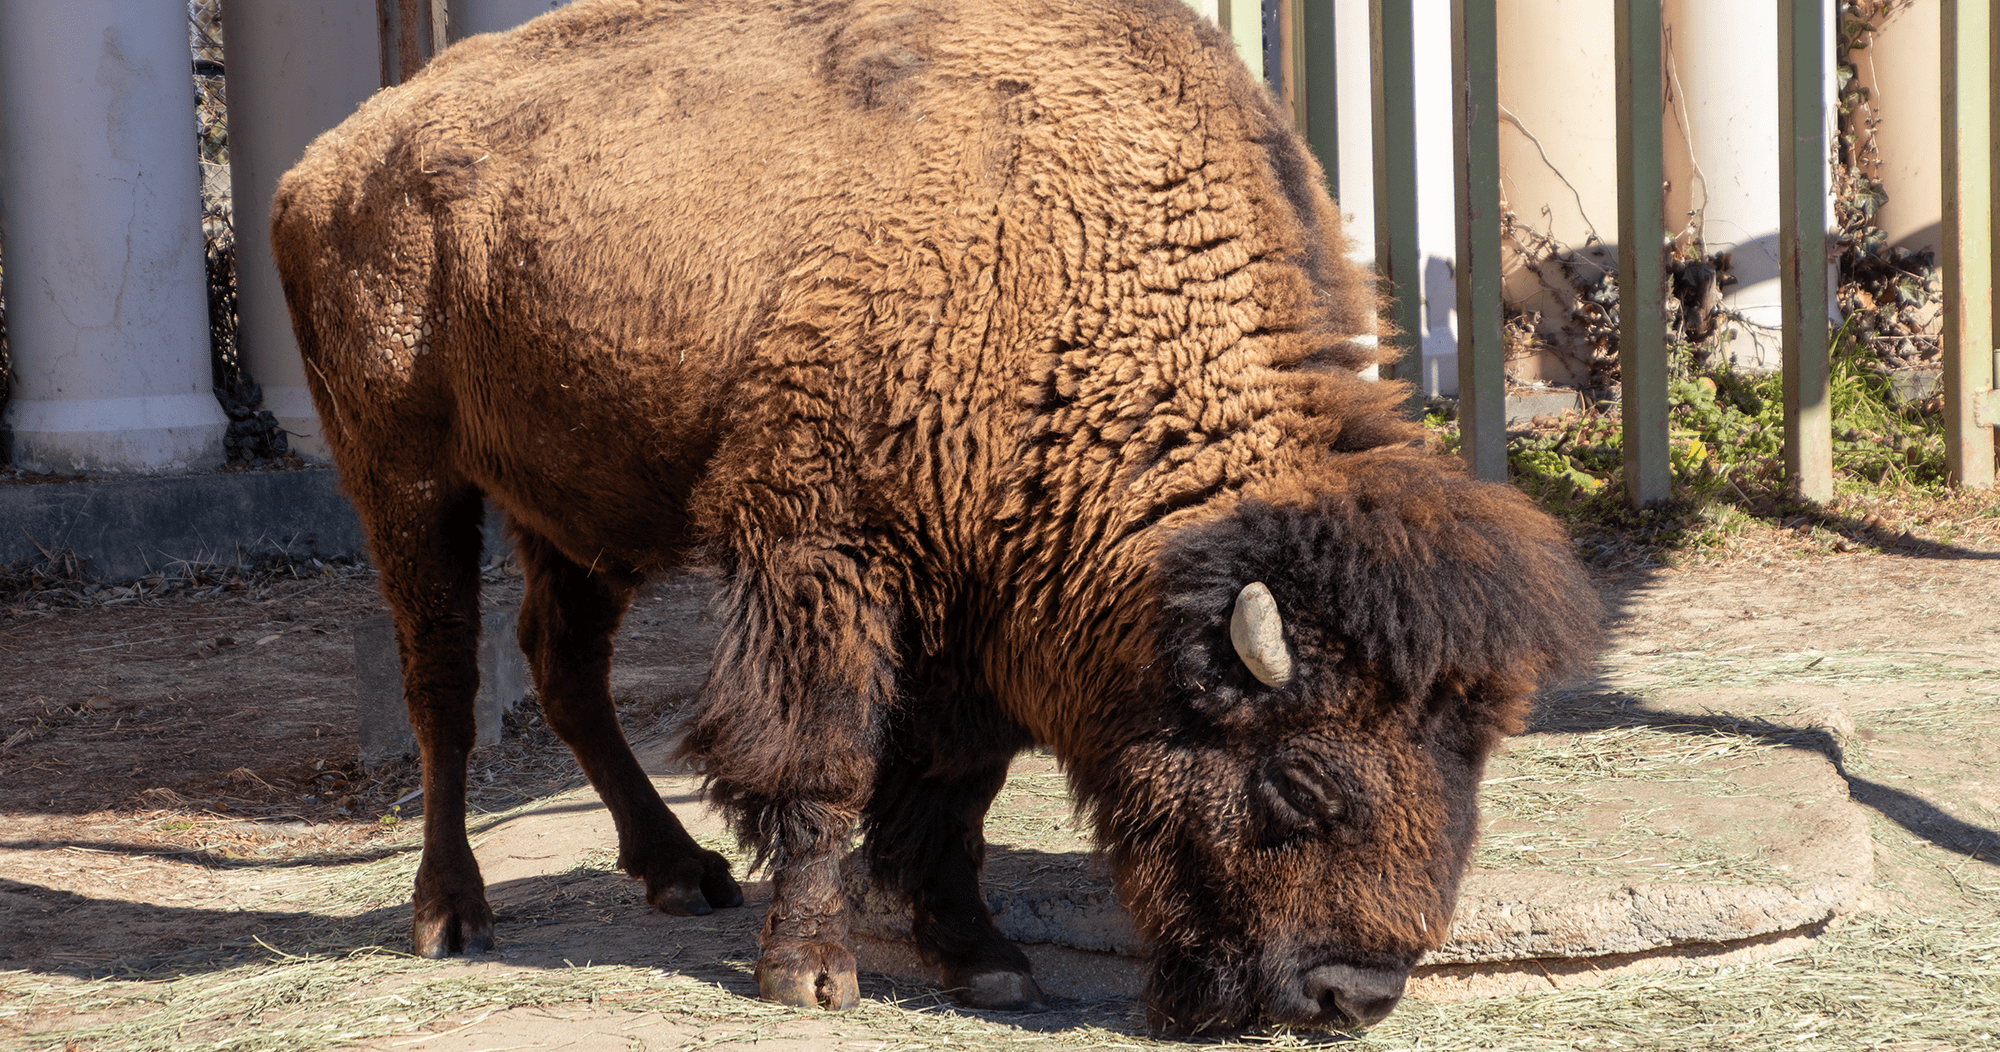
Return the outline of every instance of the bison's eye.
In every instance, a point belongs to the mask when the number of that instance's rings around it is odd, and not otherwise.
[[[1285,835],[1330,831],[1346,817],[1348,807],[1346,798],[1331,772],[1290,759],[1272,761],[1266,765],[1255,791],[1273,832]]]

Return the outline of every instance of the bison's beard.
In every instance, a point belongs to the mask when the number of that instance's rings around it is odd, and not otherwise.
[[[1170,949],[1154,954],[1152,972],[1145,991],[1150,1025],[1164,1033],[1176,1035],[1223,1035],[1239,1031],[1255,1023],[1342,1028],[1371,1026],[1389,1013],[1402,996],[1409,968],[1401,964],[1373,967],[1340,963],[1336,954],[1297,955],[1278,951],[1255,957],[1225,951],[1214,955],[1195,954],[1182,949]]]
[[[1253,960],[1246,955],[1225,951],[1209,954],[1198,953],[1187,947],[1156,947],[1151,960],[1151,970],[1144,992],[1150,1026],[1161,1033],[1184,1036],[1229,1034],[1246,1028],[1256,1015],[1257,987]]]

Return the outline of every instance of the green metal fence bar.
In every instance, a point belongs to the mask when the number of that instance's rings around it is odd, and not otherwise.
[[[1496,0],[1452,0],[1452,32],[1454,121],[1454,167],[1456,183],[1459,419],[1463,455],[1473,476],[1494,481],[1507,480],[1501,287]]]
[[[1779,0],[1778,70],[1780,105],[1780,277],[1782,305],[1782,383],[1785,408],[1785,462],[1790,485],[1796,494],[1813,501],[1825,501],[1833,496],[1827,278],[1826,164],[1829,155],[1825,129],[1825,24],[1821,0]]]
[[[1662,71],[1662,24],[1659,0],[1619,0],[1615,9],[1618,174],[1621,415],[1623,462],[1628,499],[1636,507],[1668,498],[1670,477],[1663,243],[1665,224]]]
[[[1216,18],[1218,23],[1235,41],[1239,53],[1256,79],[1264,79],[1262,7],[1258,0],[1218,0]]]
[[[1300,82],[1294,89],[1295,104],[1303,111],[1300,127],[1314,153],[1324,168],[1329,192],[1339,200],[1338,169],[1339,146],[1336,93],[1335,56],[1333,45],[1333,0],[1291,0],[1297,14],[1297,31],[1292,37],[1297,53],[1293,67],[1298,73]]]
[[[1412,0],[1370,0],[1370,26],[1375,252],[1386,324],[1381,339],[1393,344],[1396,354],[1384,374],[1410,384],[1409,404],[1412,412],[1420,414],[1424,405],[1422,368],[1420,258],[1418,244]]]
[[[1954,483],[1971,488],[1988,488],[1994,484],[1994,425],[2000,422],[2000,396],[1992,390],[2000,364],[2000,334],[1995,330],[1994,285],[1999,282],[1992,245],[2000,235],[1995,216],[1995,178],[2000,175],[2000,161],[1996,161],[1996,82],[1994,51],[2000,44],[1990,0],[1943,0],[1941,65],[1943,165],[1944,399],[1948,471]]]

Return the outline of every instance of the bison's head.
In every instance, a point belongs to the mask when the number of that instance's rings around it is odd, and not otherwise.
[[[1398,1003],[1411,966],[1445,937],[1477,825],[1476,793],[1488,753],[1519,721],[1537,684],[1574,665],[1595,640],[1597,603],[1560,530],[1511,489],[1472,482],[1407,455],[1360,456],[1333,491],[1281,504],[1248,500],[1224,520],[1178,532],[1159,562],[1160,645],[1151,692],[1121,724],[1114,755],[1083,787],[1118,872],[1121,893],[1153,951],[1147,998],[1155,1026],[1177,1032],[1233,1029],[1255,1022],[1349,1026],[1376,1023]]]

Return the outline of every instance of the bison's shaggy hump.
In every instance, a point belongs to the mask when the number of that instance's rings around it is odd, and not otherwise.
[[[1016,750],[1040,742],[1060,755],[1114,849],[1125,899],[1155,947],[1154,1019],[1173,1028],[1380,1018],[1418,954],[1441,938],[1475,826],[1473,798],[1486,751],[1536,684],[1577,663],[1595,609],[1555,527],[1517,495],[1414,452],[1399,388],[1355,376],[1376,359],[1371,279],[1352,265],[1319,167],[1223,36],[1178,0],[580,0],[508,34],[469,38],[320,138],[278,188],[272,238],[323,429],[381,566],[425,763],[426,843],[413,912],[417,948],[434,955],[487,946],[492,918],[464,831],[482,498],[506,511],[527,579],[520,629],[544,707],[618,821],[622,862],[662,910],[699,913],[742,901],[725,861],[685,835],[619,737],[608,690],[612,639],[639,584],[703,550],[722,567],[721,640],[683,747],[775,876],[759,988],[787,1003],[851,1004],[856,992],[837,875],[840,850],[858,821],[880,877],[912,899],[918,945],[966,1000],[990,1006],[1035,998],[1026,958],[995,932],[977,891],[982,819]],[[1231,605],[1256,581],[1274,598],[1255,674],[1232,648]]]

